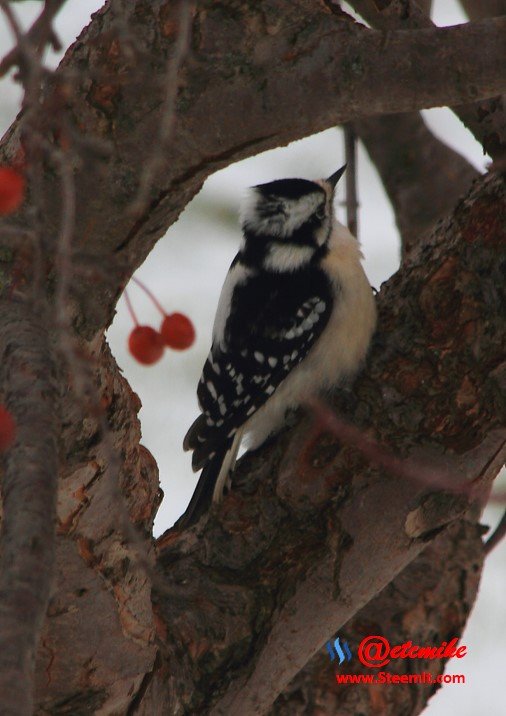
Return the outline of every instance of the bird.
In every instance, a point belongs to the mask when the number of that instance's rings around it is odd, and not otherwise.
[[[288,411],[300,406],[308,398],[348,384],[364,362],[376,324],[375,298],[361,263],[362,256],[357,239],[335,217],[333,204],[336,185],[346,169],[346,164],[326,179],[312,180],[297,178],[279,179],[251,187],[241,208],[242,241],[223,284],[213,327],[212,344],[198,384],[197,395],[201,413],[188,430],[182,447],[192,452],[193,471],[202,471],[189,505],[175,526],[181,530],[197,522],[213,503],[219,503],[222,499],[242,441],[246,437],[249,450],[257,449],[283,426]]]

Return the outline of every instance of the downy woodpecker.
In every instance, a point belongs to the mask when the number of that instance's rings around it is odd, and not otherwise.
[[[221,292],[213,330],[213,341],[197,390],[201,414],[191,426],[184,440],[184,449],[193,451],[192,469],[202,471],[197,487],[186,511],[176,524],[178,528],[186,527],[199,519],[212,503],[220,501],[230,472],[233,468],[243,435],[247,436],[250,449],[258,448],[267,437],[282,426],[287,410],[297,407],[307,397],[343,384],[357,372],[363,362],[375,327],[376,312],[373,294],[360,262],[361,255],[357,240],[334,218],[333,201],[335,187],[344,171],[343,167],[326,180],[282,179],[253,187],[243,207],[241,217],[243,239],[238,253],[232,263]]]

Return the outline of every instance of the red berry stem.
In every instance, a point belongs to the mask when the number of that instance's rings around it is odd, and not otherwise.
[[[135,312],[132,305],[128,292],[128,291],[125,287],[124,293],[125,299],[127,306],[128,310],[135,325],[136,327],[140,326]]]
[[[136,277],[132,275],[132,280],[146,293],[151,300],[155,306],[163,316],[167,315],[166,312],[161,305],[154,295],[146,285]]]

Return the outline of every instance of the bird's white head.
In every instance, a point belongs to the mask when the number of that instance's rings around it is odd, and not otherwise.
[[[261,263],[264,269],[280,272],[293,271],[299,269],[312,260],[316,253],[323,250],[328,241],[332,228],[334,212],[333,207],[334,190],[345,169],[345,165],[328,178],[323,180],[313,181],[302,179],[282,179],[253,187],[244,201],[241,212],[241,222],[244,235],[244,242],[242,250],[249,263]]]

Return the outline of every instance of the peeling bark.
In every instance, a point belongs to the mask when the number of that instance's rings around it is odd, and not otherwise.
[[[102,404],[107,413],[112,449],[101,433],[98,419],[70,393],[64,396],[62,410],[64,417],[64,452],[66,460],[59,477],[57,528],[56,579],[38,654],[36,690],[39,714],[125,713],[155,661],[154,629],[150,598],[151,582],[140,560],[152,561],[151,533],[153,521],[160,499],[157,467],[150,453],[140,445],[140,427],[136,416],[141,404],[121,375],[107,347],[103,345],[89,358]],[[136,543],[122,527],[124,510],[137,532]],[[119,460],[119,474],[115,475],[114,464]]]

